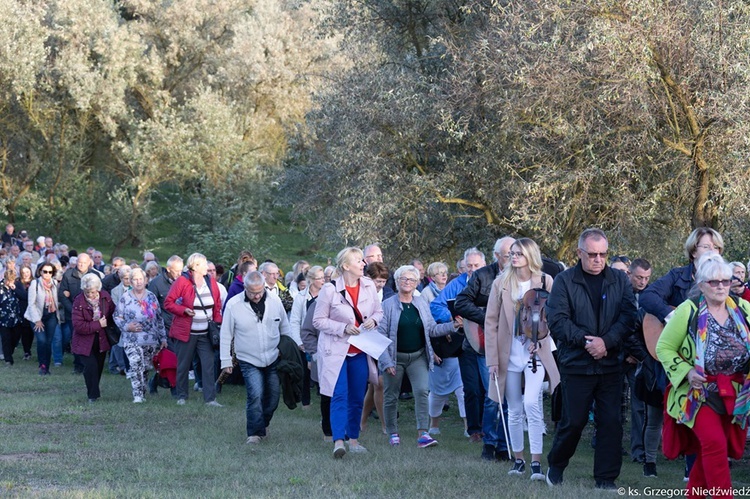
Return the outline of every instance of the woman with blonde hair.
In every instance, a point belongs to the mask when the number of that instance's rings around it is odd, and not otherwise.
[[[509,475],[521,475],[525,473],[524,447],[524,413],[528,421],[528,431],[531,455],[531,480],[545,480],[540,467],[543,448],[544,419],[540,399],[545,373],[549,375],[551,393],[560,381],[559,371],[552,356],[552,341],[549,335],[535,344],[524,333],[517,318],[525,293],[533,288],[551,290],[553,279],[542,272],[542,261],[540,251],[536,243],[528,238],[522,238],[513,243],[510,250],[510,263],[493,283],[487,306],[485,329],[486,360],[491,380],[496,379],[498,389],[490,382],[489,396],[501,404],[503,397],[507,398],[510,439],[515,457],[514,467],[509,471]]]
[[[333,457],[341,458],[345,455],[344,438],[349,436],[349,452],[362,453],[367,451],[358,441],[363,403],[368,380],[377,383],[377,372],[373,358],[347,342],[349,337],[360,334],[361,330],[373,330],[383,318],[383,313],[374,282],[363,274],[365,265],[362,251],[358,248],[351,247],[341,250],[337,256],[337,268],[339,275],[335,282],[327,283],[321,288],[312,323],[319,332],[317,355],[320,389],[321,394],[331,396],[331,426],[334,443]]]

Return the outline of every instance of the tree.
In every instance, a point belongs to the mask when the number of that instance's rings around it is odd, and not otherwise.
[[[748,129],[744,114],[748,73],[747,6],[738,0],[715,4],[690,1],[646,2],[537,2],[529,0],[459,6],[460,16],[443,16],[421,51],[392,51],[394,34],[369,21],[373,7],[359,10],[360,30],[349,30],[347,48],[364,39],[374,55],[365,59],[357,52],[358,64],[336,80],[321,99],[320,110],[311,116],[317,134],[304,154],[311,167],[291,174],[299,185],[306,174],[347,180],[337,191],[340,201],[313,212],[311,227],[330,232],[333,227],[342,241],[386,240],[396,247],[437,256],[454,247],[462,248],[507,233],[535,238],[547,253],[571,260],[578,235],[586,226],[600,226],[610,234],[612,249],[650,257],[668,265],[680,259],[678,248],[693,225],[710,225],[727,232],[731,246],[748,222],[745,196],[737,179],[748,180],[744,151]]]

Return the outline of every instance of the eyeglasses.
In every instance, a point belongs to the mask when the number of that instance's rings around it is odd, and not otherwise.
[[[447,272],[443,271],[441,272],[437,272],[432,276],[447,276],[448,274]]]
[[[399,277],[399,282],[404,283],[415,283],[419,280],[412,278],[401,277],[400,279]]]
[[[701,245],[696,245],[696,248],[699,248],[708,251],[719,251],[720,249],[719,247],[712,244],[699,244]]]
[[[521,252],[516,252],[510,251],[508,255],[512,258],[513,257],[524,257],[523,253]]]
[[[710,287],[715,288],[719,287],[720,284],[723,287],[729,287],[731,282],[729,279],[723,279],[721,280],[713,280],[705,281]]]
[[[41,273],[44,274],[53,274],[54,272],[55,271],[46,270],[42,270]]]
[[[262,296],[265,292],[265,288],[263,291],[257,292],[252,292],[248,290],[247,291],[247,295],[250,297],[258,297]]]
[[[587,252],[581,248],[578,249],[583,253],[588,256],[589,259],[594,260],[598,257],[602,259],[606,259],[608,252],[603,252],[595,253]]]

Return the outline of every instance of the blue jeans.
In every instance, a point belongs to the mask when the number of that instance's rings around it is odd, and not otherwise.
[[[42,316],[42,321],[44,328],[42,331],[35,331],[35,336],[37,344],[37,354],[39,366],[45,366],[49,369],[52,352],[52,344],[53,336],[58,324],[57,316],[53,313],[49,313]]]
[[[57,325],[52,338],[52,353],[55,364],[62,364],[63,360],[64,348],[70,344],[72,336],[72,323],[71,320]]]
[[[470,435],[476,434],[482,432],[482,419],[483,403],[485,396],[485,391],[482,384],[477,360],[478,356],[474,350],[470,347],[466,347],[458,358],[460,371],[464,387],[464,395],[467,424],[467,430]]]
[[[239,364],[245,383],[247,395],[246,412],[246,422],[247,436],[264,436],[279,402],[280,396],[280,385],[276,367],[279,359],[265,368],[257,367],[247,362],[239,360]]]
[[[498,412],[499,404],[493,401],[489,396],[489,390],[496,390],[494,383],[490,386],[489,372],[486,363],[486,357],[477,355],[477,362],[483,386],[485,391],[482,427],[484,434],[483,443],[494,447],[499,451],[507,451],[508,446],[505,436],[508,428],[503,429],[503,421]],[[504,401],[502,408],[504,420],[507,424],[508,417],[507,410],[507,405]]]
[[[333,440],[342,440],[347,436],[352,439],[359,439],[361,416],[368,380],[367,354],[361,353],[354,356],[346,356],[338,377],[331,400],[330,415]]]

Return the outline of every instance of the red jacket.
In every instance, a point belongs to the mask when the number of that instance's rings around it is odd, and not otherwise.
[[[180,276],[172,285],[164,301],[164,309],[173,315],[173,320],[169,332],[169,337],[185,342],[189,341],[192,321],[192,317],[185,314],[185,310],[192,310],[195,298],[195,292],[193,275],[190,270],[189,272]],[[206,281],[209,285],[214,302],[213,309],[213,321],[218,324],[222,323],[221,308],[222,304],[218,287],[215,281],[208,276],[205,276]]]
[[[72,308],[72,322],[73,330],[71,342],[71,353],[87,356],[91,355],[95,334],[99,334],[99,348],[100,352],[105,352],[110,349],[110,345],[108,341],[104,330],[101,326],[98,320],[94,322],[93,315],[93,309],[90,304],[86,301],[84,293],[80,293],[74,300]],[[113,315],[115,306],[109,294],[105,291],[100,291],[99,304],[102,316],[107,318],[107,324],[114,324]]]

